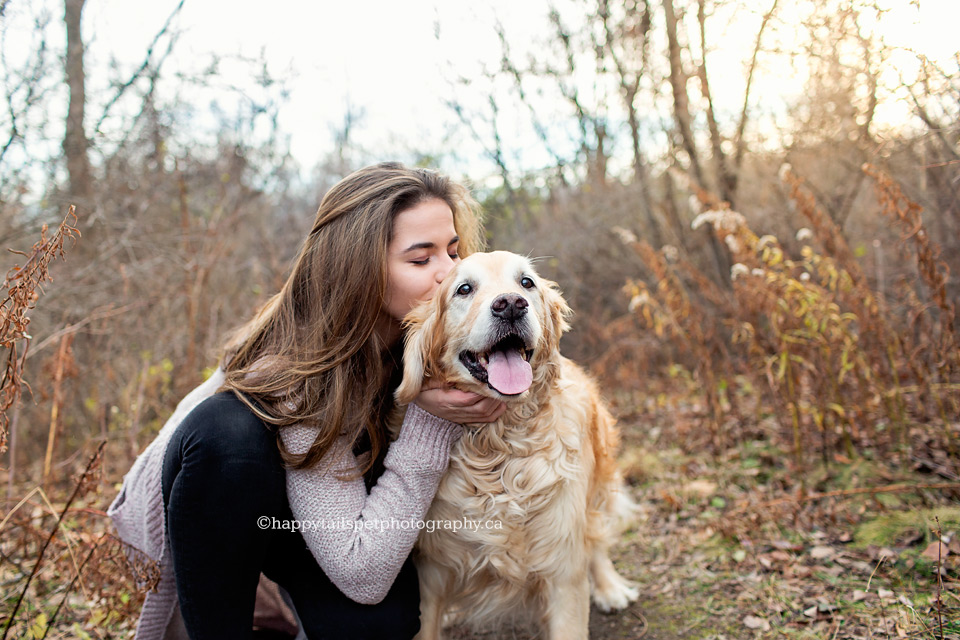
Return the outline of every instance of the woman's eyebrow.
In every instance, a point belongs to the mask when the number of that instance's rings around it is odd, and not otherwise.
[[[432,242],[421,242],[410,245],[407,249],[402,251],[402,254],[406,254],[415,251],[423,249],[432,249],[436,248],[436,244]],[[450,246],[458,242],[459,242],[459,236],[454,236],[450,241],[447,246]]]
[[[421,243],[416,243],[410,246],[406,249],[402,251],[402,255],[408,253],[422,249],[432,249],[436,247],[435,243],[431,242],[419,242]]]

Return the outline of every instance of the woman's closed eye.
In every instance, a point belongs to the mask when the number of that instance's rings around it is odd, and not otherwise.
[[[412,264],[420,266],[424,266],[430,263],[431,256],[427,256],[422,258],[408,261]],[[460,259],[459,254],[455,251],[447,254],[451,260],[456,261]]]

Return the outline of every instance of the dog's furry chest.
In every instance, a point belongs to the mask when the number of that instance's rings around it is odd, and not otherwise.
[[[549,431],[529,433],[522,427],[502,423],[468,431],[451,450],[449,467],[426,519],[437,521],[460,521],[460,528],[424,532],[420,541],[421,551],[431,555],[433,561],[446,562],[430,551],[442,549],[449,562],[469,565],[468,575],[481,576],[489,573],[518,585],[528,581],[538,572],[555,571],[557,554],[574,553],[580,548],[587,509],[586,482],[590,470],[586,468],[581,431],[572,425],[568,430],[562,422]]]

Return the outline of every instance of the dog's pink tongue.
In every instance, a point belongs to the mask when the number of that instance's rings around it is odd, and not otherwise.
[[[487,367],[488,383],[501,394],[508,395],[515,395],[526,391],[532,383],[532,369],[530,364],[522,358],[519,351],[511,349],[507,351],[494,351],[489,354]]]

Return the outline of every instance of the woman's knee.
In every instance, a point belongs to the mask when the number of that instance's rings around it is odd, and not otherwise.
[[[178,439],[182,456],[193,455],[202,455],[207,457],[229,459],[246,458],[279,460],[275,434],[240,400],[231,392],[221,392],[206,399],[185,417],[178,429]]]
[[[245,486],[285,491],[285,475],[274,433],[231,392],[221,392],[203,401],[184,418],[168,446],[164,464],[164,485],[185,469],[192,475],[212,481],[235,483],[238,490]]]

